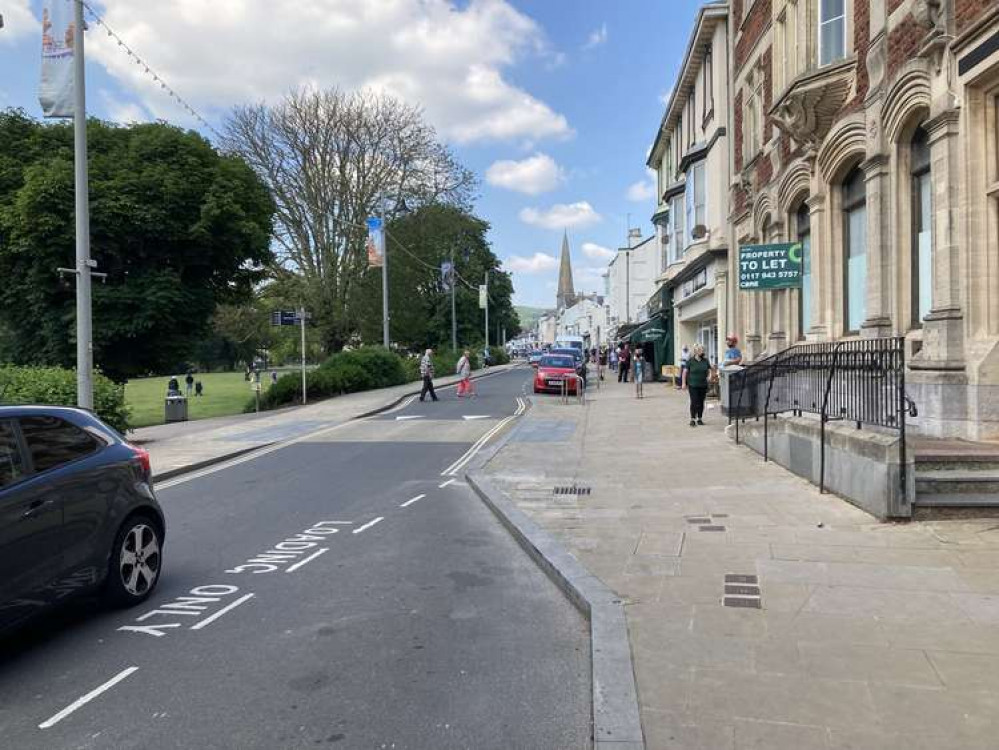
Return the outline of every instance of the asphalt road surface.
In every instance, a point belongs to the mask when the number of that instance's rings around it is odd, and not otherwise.
[[[519,369],[479,381],[477,399],[457,400],[453,389],[442,390],[440,403],[410,403],[384,415],[342,426],[229,465],[164,483],[157,488],[168,522],[163,576],[155,596],[137,610],[107,611],[86,600],[0,643],[0,747],[6,749],[159,748],[359,748],[507,750],[581,749],[590,746],[589,649],[586,622],[510,537],[461,480],[462,462],[482,439],[523,406],[518,401],[531,370]]]

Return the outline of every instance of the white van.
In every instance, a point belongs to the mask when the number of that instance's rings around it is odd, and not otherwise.
[[[564,349],[573,348],[578,350],[583,357],[584,361],[586,360],[585,344],[582,336],[574,336],[564,335],[556,338],[554,348],[558,349]]]

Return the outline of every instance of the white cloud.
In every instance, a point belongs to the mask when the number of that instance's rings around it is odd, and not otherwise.
[[[529,274],[536,274],[541,273],[555,269],[558,265],[557,259],[552,255],[540,252],[536,252],[532,257],[526,257],[515,255],[509,256],[503,263],[503,267],[507,270]]]
[[[6,0],[0,10],[3,17],[4,26],[0,31],[0,45],[16,41],[18,38],[30,35],[39,31],[40,25],[30,8],[30,0]],[[39,36],[38,42],[40,51],[41,40]]]
[[[276,99],[298,85],[335,85],[345,89],[371,88],[392,94],[423,107],[429,119],[446,138],[459,142],[504,139],[568,138],[573,133],[565,117],[504,77],[505,71],[524,59],[550,56],[549,45],[541,26],[504,0],[474,0],[468,4],[450,0],[396,0],[387,3],[368,0],[270,0],[261,3],[244,0],[158,0],[117,0],[106,8],[106,21],[180,94],[202,109],[223,110],[234,104]],[[106,34],[96,33],[90,40],[89,58],[100,63],[155,116],[178,118],[178,109],[148,76]]]
[[[103,90],[99,93],[110,118],[114,122],[126,124],[146,122],[150,121],[150,117],[142,106],[134,102],[122,101],[110,92]]]
[[[608,33],[606,23],[603,23],[600,28],[596,29],[590,33],[585,44],[583,45],[583,49],[592,49],[606,43],[608,37]]]
[[[633,183],[627,190],[626,196],[629,201],[636,202],[644,202],[655,198],[656,192],[655,184],[650,180],[644,180]]]
[[[498,161],[491,165],[486,172],[486,180],[489,184],[531,195],[535,195],[552,190],[564,180],[564,172],[549,155],[537,153],[521,161],[505,160]]]
[[[547,209],[540,209],[529,207],[522,209],[519,214],[519,218],[525,223],[547,229],[564,229],[587,226],[598,222],[603,219],[586,200],[570,204],[556,204]]]
[[[615,256],[614,251],[592,242],[584,242],[581,247],[583,254],[589,258],[599,260],[608,260]]]

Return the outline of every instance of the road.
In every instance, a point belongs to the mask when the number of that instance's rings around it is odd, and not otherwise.
[[[76,748],[390,748],[538,750],[590,746],[589,645],[586,622],[461,481],[460,462],[480,440],[517,411],[529,370],[520,369],[482,380],[475,400],[459,400],[447,389],[438,403],[409,403],[387,414],[335,428],[228,465],[167,482],[156,488],[168,520],[163,578],[152,600],[132,611],[107,611],[90,602],[81,603],[6,641],[0,653],[0,746],[19,750]]]

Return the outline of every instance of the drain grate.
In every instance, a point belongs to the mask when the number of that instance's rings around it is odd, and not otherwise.
[[[758,584],[758,579],[756,575],[748,574],[725,574],[724,579],[724,588],[723,605],[729,607],[761,609],[761,590]]]
[[[569,486],[555,486],[553,492],[554,495],[562,495],[589,496],[591,493],[591,487]]]
[[[726,527],[721,525],[702,525],[698,527],[700,532],[722,532],[726,530]]]

